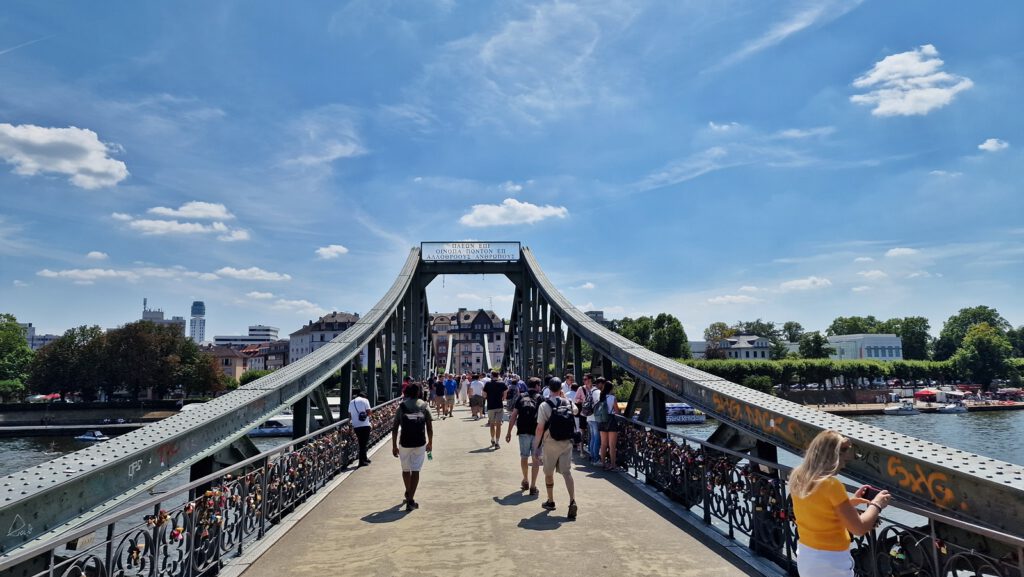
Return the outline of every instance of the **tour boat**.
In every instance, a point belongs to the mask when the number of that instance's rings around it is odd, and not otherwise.
[[[695,409],[687,403],[666,403],[665,407],[666,413],[666,424],[697,424],[706,422],[706,415],[702,412]]]
[[[961,401],[955,401],[955,402],[944,405],[938,408],[937,411],[939,413],[964,413],[968,412],[967,406]]]
[[[293,416],[281,414],[269,419],[256,428],[249,431],[247,436],[254,437],[275,437],[292,436],[293,432]]]
[[[898,405],[890,406],[886,406],[883,410],[884,415],[912,415],[919,414],[919,412],[911,400],[903,400]]]
[[[81,435],[75,437],[74,436],[75,440],[87,442],[97,442],[109,440],[110,438],[97,429],[93,431],[89,431]]]

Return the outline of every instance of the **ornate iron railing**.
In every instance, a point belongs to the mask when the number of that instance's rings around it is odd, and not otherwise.
[[[230,467],[64,534],[15,555],[0,558],[0,575],[6,575],[9,568],[20,566],[19,574],[35,577],[195,577],[212,573],[230,558],[241,555],[248,545],[261,538],[299,504],[325,486],[335,476],[358,458],[358,442],[347,419],[321,430],[262,453]],[[371,446],[390,433],[398,399],[376,407],[372,416]]]
[[[790,468],[752,457],[668,430],[617,417],[623,422],[617,445],[618,463],[629,474],[651,486],[700,517],[706,525],[713,527],[726,537],[741,542],[757,554],[774,562],[792,575],[796,575],[796,547],[798,536],[786,483]],[[909,576],[949,577],[977,576],[1021,577],[1024,573],[1024,538],[977,527],[896,501],[892,505],[903,520],[895,520],[887,514],[870,533],[855,539],[851,545],[856,575],[867,577]],[[998,558],[970,546],[953,544],[942,539],[948,526],[971,534],[1002,543],[1017,554]],[[914,515],[921,519],[922,526],[912,526]]]

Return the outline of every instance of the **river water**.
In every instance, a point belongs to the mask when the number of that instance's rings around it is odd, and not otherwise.
[[[914,437],[954,447],[962,450],[1024,466],[1024,411],[998,411],[960,414],[922,414],[906,416],[858,416],[853,419]],[[86,448],[87,443],[76,441],[70,437],[26,437],[22,438],[0,438],[0,476],[39,464],[64,454]],[[704,440],[718,425],[710,419],[706,424],[673,427],[677,432]],[[264,450],[285,442],[288,439],[264,438],[256,440],[259,447]],[[787,465],[797,464],[795,460],[780,456],[780,460]]]

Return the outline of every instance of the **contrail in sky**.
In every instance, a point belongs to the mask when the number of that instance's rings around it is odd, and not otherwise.
[[[31,40],[15,46],[8,48],[0,50],[0,56],[2,56],[21,48],[34,44],[53,37],[53,35],[49,35],[37,39]]]

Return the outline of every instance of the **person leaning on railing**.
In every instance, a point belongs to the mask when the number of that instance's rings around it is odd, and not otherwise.
[[[854,563],[850,551],[851,534],[858,536],[864,535],[874,527],[882,511],[892,499],[888,491],[879,491],[867,485],[860,487],[852,499],[848,497],[845,487],[836,475],[855,455],[851,441],[835,431],[827,430],[818,434],[809,445],[803,461],[790,473],[789,490],[792,497],[795,521],[799,531],[797,554],[798,572],[804,577],[854,577]],[[854,505],[868,505],[862,513]]]

